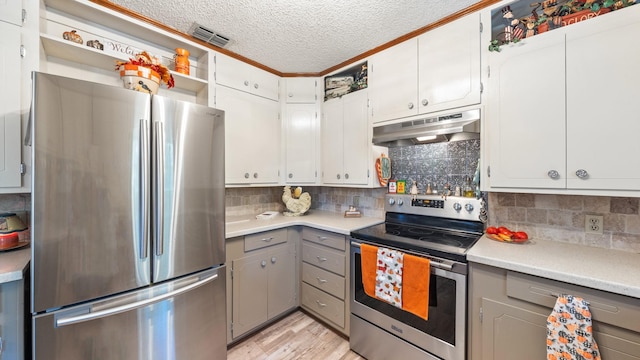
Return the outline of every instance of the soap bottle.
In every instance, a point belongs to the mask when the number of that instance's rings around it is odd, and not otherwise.
[[[475,194],[471,185],[471,181],[470,177],[466,176],[464,180],[465,181],[463,189],[463,196],[466,197],[474,197]]]

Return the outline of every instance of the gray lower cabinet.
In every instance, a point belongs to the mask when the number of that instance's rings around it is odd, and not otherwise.
[[[469,324],[469,341],[468,360],[495,360],[504,359],[537,360],[546,358],[546,321],[555,304],[558,294],[570,294],[582,297],[589,302],[593,321],[593,333],[600,350],[602,359],[633,360],[640,360],[640,300],[625,296],[592,289],[475,263],[470,263]]]
[[[288,229],[279,229],[227,240],[227,265],[228,269],[227,302],[228,306],[227,317],[229,324],[227,336],[227,343],[234,342],[250,331],[257,328],[291,309],[298,306],[298,280],[297,271],[296,242],[295,238],[289,240]]]
[[[347,241],[344,235],[306,227],[302,229],[301,302],[302,308],[313,314],[330,326],[340,332],[348,336],[349,330],[349,299],[348,295],[349,283],[349,261]]]
[[[19,360],[25,358],[25,350],[24,345],[25,335],[24,331],[25,297],[25,281],[22,279],[0,284],[0,359],[12,359]]]

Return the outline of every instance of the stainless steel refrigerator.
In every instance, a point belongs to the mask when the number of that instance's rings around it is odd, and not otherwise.
[[[31,281],[32,347],[34,359],[88,360],[133,359],[226,359],[226,320],[224,222],[224,111],[126,89],[35,72],[33,76],[33,99],[31,113],[31,134],[33,174],[31,235],[32,239]]]

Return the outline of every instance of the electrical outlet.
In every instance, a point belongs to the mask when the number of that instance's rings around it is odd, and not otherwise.
[[[603,216],[593,215],[586,215],[585,218],[585,231],[586,233],[595,234],[603,234]]]

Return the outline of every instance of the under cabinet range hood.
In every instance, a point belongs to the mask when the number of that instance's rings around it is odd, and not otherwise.
[[[459,112],[445,114],[437,116],[378,126],[373,128],[373,143],[380,146],[391,147],[403,146],[452,141],[474,139],[479,139],[480,133],[480,109],[472,109]]]

